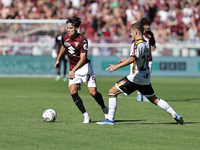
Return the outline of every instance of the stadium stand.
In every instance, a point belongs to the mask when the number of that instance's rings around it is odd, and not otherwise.
[[[82,19],[82,23],[80,32],[85,35],[89,39],[91,43],[116,43],[114,40],[120,39],[120,42],[129,41],[129,28],[131,24],[137,22],[143,17],[150,17],[152,21],[151,30],[154,34],[155,38],[158,43],[176,42],[181,43],[187,42],[192,43],[198,43],[200,40],[200,0],[170,0],[168,1],[158,0],[90,0],[22,0],[1,0],[0,7],[0,19],[38,19],[36,20],[45,19],[65,19],[76,14]],[[0,26],[0,33],[3,35],[11,30],[11,26],[8,24],[4,24]],[[22,27],[18,24],[12,25],[12,32],[18,33]]]
[[[75,0],[77,1],[69,0],[1,0],[0,7],[0,18],[3,19],[65,19],[73,15],[77,15],[81,17],[83,21],[81,29],[81,33],[85,34],[92,40],[98,40],[100,36],[116,38],[120,37],[127,38],[128,36],[127,32],[131,24],[139,20],[143,17],[149,16],[153,22],[151,28],[154,33],[156,38],[168,39],[172,37],[182,40],[186,39],[194,41],[199,41],[200,37],[200,0],[171,0],[167,1],[159,0],[94,0]],[[179,33],[178,29],[183,30],[183,37],[179,39]],[[1,29],[1,33],[6,31],[5,29]]]

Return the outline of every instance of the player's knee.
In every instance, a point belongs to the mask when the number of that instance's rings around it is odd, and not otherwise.
[[[109,90],[109,94],[115,94],[114,90],[112,88]]]
[[[72,96],[73,94],[77,93],[77,91],[73,89],[70,89],[69,91]]]
[[[97,92],[96,90],[91,90],[90,93],[91,96],[94,97],[96,96]]]
[[[157,105],[158,99],[154,94],[153,96],[149,97],[148,98],[149,101],[156,105]]]
[[[157,105],[157,99],[153,99],[155,100],[150,100],[150,102],[151,102],[156,105]]]

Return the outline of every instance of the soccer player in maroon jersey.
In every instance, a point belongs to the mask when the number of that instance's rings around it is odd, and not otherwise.
[[[151,19],[147,17],[143,18],[140,21],[140,22],[143,26],[144,29],[143,33],[143,37],[146,42],[149,43],[151,51],[155,51],[156,48],[156,44],[155,39],[153,33],[149,30],[151,22]],[[141,94],[138,90],[137,99],[139,101],[145,101],[149,102],[149,101],[146,97],[141,95]],[[149,65],[148,65],[150,69],[150,73],[151,72],[152,66],[152,54],[150,53],[149,61]]]
[[[84,119],[83,123],[87,123],[91,122],[91,118],[90,117],[86,111],[85,107],[84,107],[82,99],[80,98],[78,94],[78,90],[80,90],[83,82],[87,85],[89,92],[91,95],[101,107],[106,118],[108,113],[108,108],[105,106],[104,101],[102,96],[97,90],[95,76],[93,72],[92,68],[90,64],[90,60],[87,58],[88,42],[85,36],[82,35],[78,33],[78,30],[81,24],[81,21],[79,17],[75,16],[72,17],[68,18],[67,22],[66,20],[67,26],[67,33],[62,36],[62,46],[61,48],[54,67],[58,67],[59,63],[59,61],[63,53],[66,52],[67,54],[70,66],[70,71],[68,76],[69,80],[69,91],[72,97],[74,102],[78,108],[82,113],[84,115]]]

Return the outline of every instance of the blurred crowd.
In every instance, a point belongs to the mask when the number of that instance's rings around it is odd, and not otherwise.
[[[79,16],[82,20],[81,31],[79,31],[92,41],[98,41],[101,37],[113,39],[125,39],[129,38],[130,29],[129,28],[131,24],[141,20],[141,18],[145,17],[149,17],[152,21],[151,30],[154,34],[156,40],[162,39],[163,40],[175,39],[181,41],[187,40],[192,41],[200,41],[200,0],[1,0],[0,7],[0,19],[66,19],[71,16],[75,15]]]

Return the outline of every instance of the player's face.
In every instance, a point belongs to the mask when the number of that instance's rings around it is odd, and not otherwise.
[[[144,32],[149,31],[150,25],[146,24],[147,25],[143,25],[144,31],[146,31]]]
[[[72,25],[72,23],[68,23],[67,26],[67,31],[69,36],[71,37],[75,35],[76,35],[77,31],[75,27],[75,26]]]
[[[136,31],[132,29],[131,28],[131,33],[130,34],[133,40],[135,40],[135,33]]]

